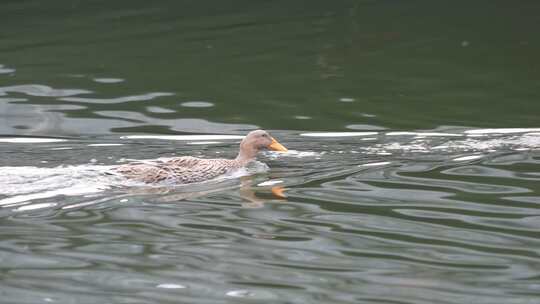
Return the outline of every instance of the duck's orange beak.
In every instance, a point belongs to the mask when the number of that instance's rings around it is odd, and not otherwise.
[[[270,149],[276,151],[286,152],[289,150],[286,148],[272,137],[272,143],[267,147]]]

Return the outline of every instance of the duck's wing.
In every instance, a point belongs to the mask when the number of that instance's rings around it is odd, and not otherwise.
[[[236,167],[236,163],[232,160],[222,159],[202,159],[190,157],[183,159],[185,158],[180,158],[172,159],[167,162],[167,168],[172,171],[175,181],[179,183],[188,183],[199,182],[211,179],[224,174]]]
[[[143,161],[128,164],[117,167],[115,171],[130,179],[141,181],[147,183],[155,183],[168,180],[183,184],[204,181],[218,176],[224,174],[234,167],[235,163],[231,160],[221,159],[202,159],[188,156],[186,157],[180,157],[152,160],[154,161]]]
[[[172,176],[171,172],[157,163],[142,162],[144,163],[132,163],[119,166],[114,171],[129,179],[140,181],[146,183],[156,183],[171,178]]]

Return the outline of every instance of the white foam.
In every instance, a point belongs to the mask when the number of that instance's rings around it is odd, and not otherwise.
[[[366,136],[371,136],[376,135],[379,133],[377,132],[314,132],[312,133],[304,133],[300,134],[300,136],[313,137],[347,137]]]
[[[127,136],[123,136],[119,138],[124,139],[153,139],[172,140],[191,141],[195,141],[199,140],[204,141],[225,140],[232,139],[243,139],[245,136],[229,135],[129,135]]]
[[[47,138],[23,137],[8,137],[4,138],[0,138],[0,142],[15,143],[43,143],[60,142],[67,141],[64,139]]]
[[[285,152],[279,151],[267,151],[266,150],[265,155],[271,158],[288,157],[298,158],[311,157],[317,157],[325,153],[323,151],[322,153],[311,151],[305,151],[289,150]]]

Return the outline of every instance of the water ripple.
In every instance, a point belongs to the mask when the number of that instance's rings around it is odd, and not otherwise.
[[[60,98],[60,100],[64,101],[85,103],[98,104],[117,104],[130,102],[135,101],[147,101],[155,99],[159,97],[169,96],[173,96],[175,93],[159,92],[152,93],[148,93],[140,95],[136,95],[128,96],[113,98],[94,98],[72,97],[68,97]]]
[[[23,293],[19,286],[32,286],[32,292],[24,293],[28,299],[59,301],[97,301],[107,294],[125,302],[191,302],[203,293],[206,301],[255,300],[275,302],[290,297],[302,302],[375,302],[431,303],[435,296],[443,297],[445,303],[473,303],[479,298],[491,303],[520,303],[514,294],[535,294],[540,259],[538,177],[540,158],[536,152],[507,149],[517,142],[523,142],[524,135],[497,135],[497,147],[491,135],[470,139],[480,144],[491,141],[482,158],[457,161],[468,154],[461,150],[432,149],[464,138],[437,136],[415,139],[416,135],[375,135],[376,141],[362,141],[363,137],[323,138],[317,139],[278,131],[276,136],[294,151],[287,154],[266,153],[260,156],[272,169],[218,183],[176,188],[139,186],[102,188],[96,193],[50,193],[50,197],[38,197],[52,191],[51,185],[69,187],[75,180],[84,181],[82,190],[112,185],[110,180],[102,180],[97,169],[121,162],[123,157],[141,158],[172,153],[212,156],[221,154],[234,155],[240,135],[218,134],[154,136],[140,135],[89,140],[32,144],[34,167],[2,166],[4,182],[24,183],[25,187],[13,187],[1,199],[11,203],[3,206],[1,257],[6,262],[4,292],[13,295]],[[83,151],[96,162],[81,166],[57,166]],[[10,151],[24,156],[27,144],[5,143]],[[365,152],[391,149],[392,155],[373,155]],[[418,143],[428,152],[415,152],[407,147]],[[47,168],[39,168],[40,155],[48,156]],[[281,187],[285,197],[275,197],[271,187]],[[38,196],[21,202],[8,201],[34,194]],[[101,114],[126,115],[115,111]],[[185,143],[201,143],[196,148]],[[54,148],[56,159],[49,154]]]
[[[28,85],[20,85],[12,86],[0,87],[0,92],[5,93],[18,93],[25,94],[30,96],[47,97],[62,97],[93,93],[89,90],[77,89],[55,89],[51,87],[43,85],[33,84]]]

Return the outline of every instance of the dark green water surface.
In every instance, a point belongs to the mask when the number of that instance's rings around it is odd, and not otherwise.
[[[540,1],[257,1],[1,0],[0,9],[0,303],[506,303],[540,303]],[[190,155],[205,157],[235,157],[240,136],[257,127],[266,129],[292,151],[286,154],[262,153],[259,159],[270,167],[256,164],[243,174],[196,185],[148,187],[105,176],[103,172],[125,160]]]

